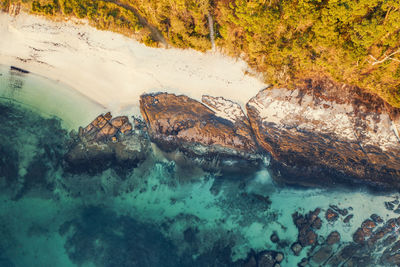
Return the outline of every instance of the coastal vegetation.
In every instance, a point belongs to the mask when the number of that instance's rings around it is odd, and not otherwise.
[[[8,10],[9,6],[19,2],[30,12],[51,17],[69,17],[84,18],[99,29],[111,30],[135,37],[148,45],[155,46],[162,43],[179,48],[191,48],[202,51],[211,49],[210,27],[214,28],[216,46],[225,53],[246,60],[250,66],[264,74],[266,82],[279,86],[293,88],[302,84],[311,79],[329,79],[340,83],[354,85],[377,94],[392,106],[400,108],[400,2],[395,0],[214,0],[51,0],[0,0],[2,10]]]

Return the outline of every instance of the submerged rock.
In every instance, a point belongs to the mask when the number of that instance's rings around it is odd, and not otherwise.
[[[332,232],[328,235],[328,236],[326,240],[326,242],[328,245],[332,245],[337,243],[341,241],[340,240],[341,237],[339,233],[340,232],[334,231]]]
[[[248,171],[252,172],[263,163],[260,155],[249,122],[238,104],[219,98],[206,96],[202,99],[209,107],[186,96],[163,93],[156,94],[146,94],[141,96],[140,103],[141,112],[147,125],[150,138],[162,150],[166,152],[174,152],[179,151],[183,153],[191,163],[195,163],[206,170],[210,170],[234,173]]]
[[[327,261],[332,254],[332,250],[331,246],[323,246],[312,256],[311,260],[319,266],[323,266],[323,263]]]
[[[326,219],[328,220],[326,221],[333,222],[337,220],[339,216],[337,212],[336,212],[330,208],[326,211],[325,216]]]
[[[300,214],[297,212],[292,215],[293,221],[298,229],[299,233],[298,234],[298,241],[302,247],[316,244],[319,236],[315,233],[314,229],[321,229],[322,223],[318,216],[320,212],[319,207],[313,211],[311,211],[305,215]]]
[[[270,237],[271,242],[276,243],[277,243],[281,240],[280,239],[276,232],[274,232]]]
[[[303,248],[301,245],[302,244],[297,243],[293,243],[295,244],[292,244],[291,249],[296,256],[299,256]]]
[[[260,267],[275,267],[280,266],[279,263],[283,260],[284,256],[283,254],[279,252],[266,250],[259,253],[258,252],[257,259],[257,266]]]
[[[354,216],[353,214],[350,214],[346,216],[343,221],[345,223],[349,223]]]
[[[67,165],[67,170],[74,173],[79,172],[83,172],[96,173],[104,170],[112,166],[115,167],[121,166],[125,169],[133,168],[146,159],[151,149],[150,142],[143,131],[133,131],[129,119],[125,116],[112,118],[111,112],[104,115],[100,115],[91,123],[87,127],[79,129],[79,132],[72,143],[65,157]]]
[[[327,186],[339,183],[350,184],[365,184],[376,188],[393,190],[400,187],[400,141],[398,133],[400,126],[399,109],[391,108],[380,99],[355,87],[342,86],[323,80],[318,82],[309,81],[305,87],[294,90],[278,89],[265,89],[247,103],[248,116],[259,144],[272,155],[271,165],[275,180],[285,183],[309,186]]]
[[[383,223],[383,219],[378,215],[377,214],[373,214],[369,217],[376,223]]]

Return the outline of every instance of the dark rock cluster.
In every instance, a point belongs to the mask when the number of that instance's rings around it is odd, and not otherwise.
[[[280,267],[282,262],[284,259],[284,254],[280,252],[270,250],[266,250],[258,253],[251,252],[245,260],[240,260],[234,263],[233,266],[242,267]]]
[[[392,218],[386,221],[376,214],[373,214],[362,222],[360,226],[353,234],[353,242],[342,242],[340,232],[334,230],[326,236],[320,236],[312,226],[321,209],[317,209],[304,215],[296,213],[292,215],[299,232],[298,240],[291,247],[294,254],[299,255],[302,250],[306,249],[307,244],[312,246],[307,249],[307,257],[303,258],[299,261],[298,266],[398,266],[400,263],[400,242],[399,238],[400,222],[400,217],[396,218]],[[338,211],[341,210],[340,216],[347,216],[347,212],[335,206],[330,206],[326,214],[333,214]],[[312,236],[317,242],[309,242],[308,236]],[[333,217],[325,216],[327,223]],[[339,215],[337,213],[336,220]]]
[[[291,246],[293,251],[297,256],[300,252],[302,247],[313,245],[317,244],[317,235],[314,230],[320,229],[322,225],[322,221],[318,216],[321,210],[318,208],[312,211],[305,215],[300,214],[297,212],[292,215],[293,221],[297,228],[299,232],[298,237],[298,242]]]
[[[94,121],[84,128],[80,128],[78,134],[73,136],[68,152],[65,156],[65,160],[67,164],[67,170],[74,173],[81,172],[98,173],[110,167],[119,168],[128,170],[134,168],[146,159],[151,151],[150,141],[147,137],[145,132],[139,129],[134,129],[129,121],[128,117],[123,116],[112,118],[111,112],[103,115],[99,115]],[[137,122],[135,125],[139,125]]]

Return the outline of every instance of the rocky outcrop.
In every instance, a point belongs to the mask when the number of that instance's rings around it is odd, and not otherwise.
[[[152,141],[158,145],[163,151],[170,152],[180,151],[193,163],[197,164],[206,170],[214,170],[233,173],[248,171],[254,171],[263,162],[246,116],[238,104],[217,97],[203,96],[203,104],[186,96],[163,93],[141,95],[140,103],[141,112],[148,127],[148,132]]]
[[[265,250],[258,253],[251,251],[248,255],[247,259],[237,261],[233,264],[230,266],[239,267],[243,267],[241,266],[250,267],[280,267],[281,262],[284,260],[285,255],[281,252],[269,250]]]
[[[383,189],[391,189],[400,188],[400,142],[398,131],[400,127],[399,110],[387,106],[382,100],[355,87],[339,86],[331,82],[323,81],[315,82],[309,81],[308,86],[296,90],[276,89],[265,89],[252,99],[246,105],[248,116],[255,134],[260,145],[272,155],[271,168],[276,180],[291,184],[297,184],[309,186],[326,186],[341,183],[364,184]]]
[[[316,231],[317,241],[312,244],[303,242],[302,237],[307,236],[307,232],[313,231],[313,225],[319,215],[320,207],[305,214],[293,213],[293,220],[298,230],[298,238],[296,242],[292,244],[290,248],[295,256],[299,256],[299,261],[297,266],[398,266],[400,263],[400,248],[399,233],[400,217],[384,220],[380,216],[373,214],[362,222],[359,228],[353,232],[353,241],[342,240],[341,233],[347,235],[348,232],[338,225],[342,224],[339,220],[334,224],[330,224],[327,218],[321,219],[329,223],[325,229],[333,229],[330,233],[326,231]],[[330,207],[335,207],[337,211],[346,209],[341,209],[331,204]],[[343,216],[348,213],[342,212],[338,215]],[[307,255],[300,260],[300,255]],[[335,231],[333,227],[339,226]],[[359,214],[362,216],[367,214]]]
[[[295,212],[292,216],[293,221],[297,228],[299,232],[297,242],[293,244],[291,248],[296,255],[298,255],[303,247],[315,245],[318,241],[318,236],[315,231],[322,227],[322,221],[318,216],[321,210],[318,208],[313,211],[311,211],[307,214],[304,215],[297,212]]]
[[[100,115],[87,126],[79,129],[79,133],[73,138],[68,152],[65,157],[67,165],[67,170],[74,172],[83,172],[96,173],[111,167],[123,167],[123,169],[128,169],[133,168],[146,159],[151,150],[150,142],[145,133],[139,130],[133,129],[128,117],[123,116],[112,118],[111,112],[104,115]]]

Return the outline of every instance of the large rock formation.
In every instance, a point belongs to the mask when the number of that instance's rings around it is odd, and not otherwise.
[[[124,116],[112,118],[111,113],[98,116],[94,121],[84,128],[80,128],[78,134],[73,141],[68,152],[65,157],[68,169],[72,172],[86,172],[95,173],[106,169],[110,167],[122,167],[125,169],[133,168],[146,159],[151,150],[150,143],[145,133],[139,130],[133,130],[128,118]]]
[[[141,95],[140,101],[141,113],[148,126],[148,132],[151,140],[159,146],[165,152],[181,151],[189,159],[207,170],[219,170],[233,172],[253,171],[262,163],[262,158],[258,151],[258,147],[247,119],[239,105],[221,98],[203,96],[203,104],[186,96],[163,93]]]
[[[398,134],[400,127],[399,110],[389,107],[379,98],[353,87],[339,86],[330,82],[310,82],[306,87],[292,91],[284,89],[265,89],[249,101],[246,107],[251,124],[260,145],[273,156],[271,167],[276,179],[286,183],[306,185],[332,185],[338,183],[361,183],[384,189],[400,188],[400,140]]]

